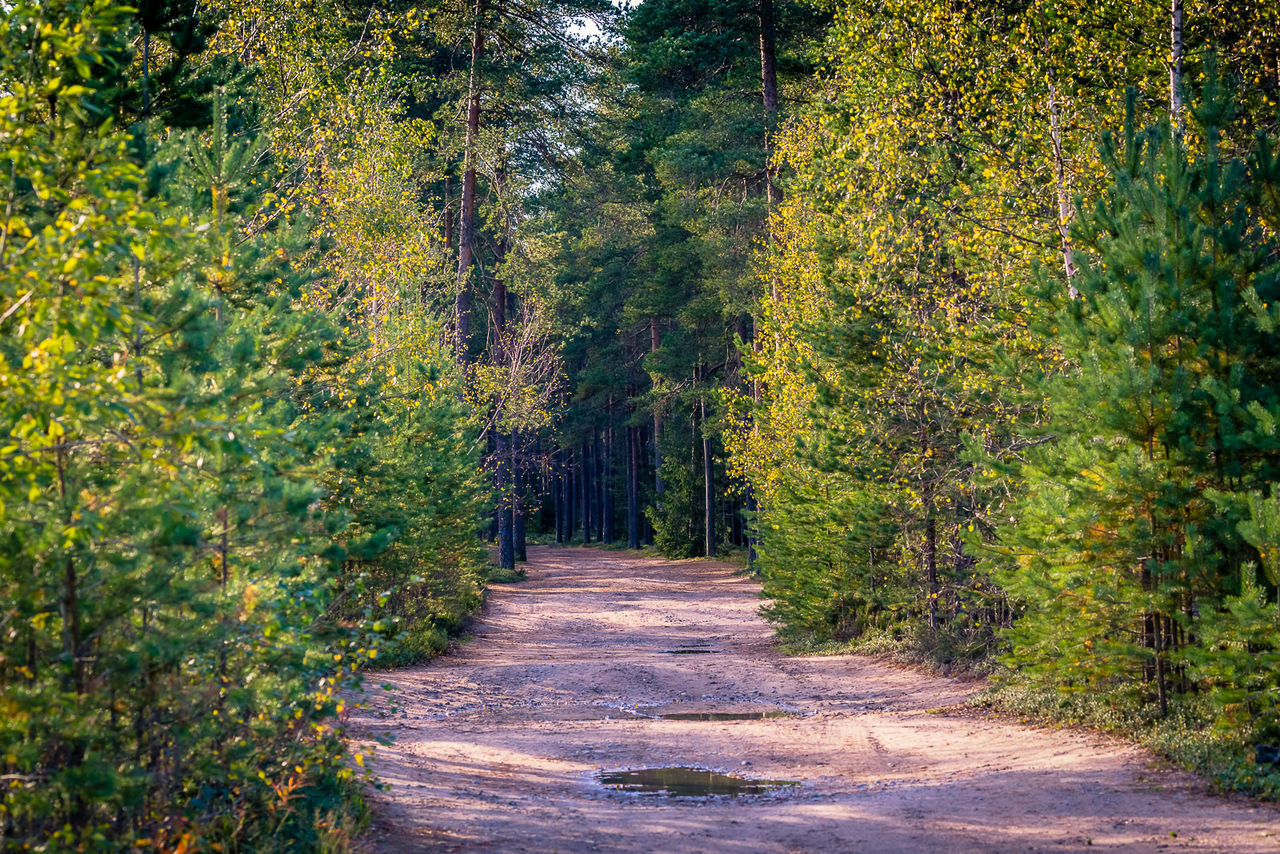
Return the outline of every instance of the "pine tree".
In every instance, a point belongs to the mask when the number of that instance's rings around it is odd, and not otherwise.
[[[1167,711],[1172,695],[1190,690],[1197,676],[1188,666],[1187,647],[1221,618],[1224,599],[1240,594],[1243,566],[1258,558],[1241,538],[1240,526],[1248,517],[1247,502],[1221,497],[1269,487],[1274,478],[1275,446],[1260,426],[1271,422],[1276,404],[1274,389],[1280,354],[1252,308],[1270,302],[1277,287],[1273,241],[1260,228],[1255,214],[1267,185],[1250,180],[1248,161],[1221,153],[1221,128],[1230,125],[1232,101],[1211,78],[1187,125],[1198,137],[1194,147],[1166,120],[1141,132],[1130,125],[1120,143],[1103,146],[1113,183],[1094,209],[1083,211],[1075,237],[1082,248],[1079,300],[1042,287],[1037,295],[1054,309],[1042,332],[1053,336],[1070,370],[1043,380],[1050,413],[1044,431],[1053,439],[1036,449],[1023,470],[1029,492],[1000,538],[1013,562],[1001,578],[1027,609],[1010,636],[1017,657],[1075,685],[1125,684]]]

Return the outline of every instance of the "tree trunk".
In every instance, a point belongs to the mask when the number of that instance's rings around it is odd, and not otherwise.
[[[711,451],[711,441],[706,428],[706,414],[705,399],[700,399],[701,417],[704,488],[705,513],[704,517],[705,553],[706,557],[714,557],[716,538],[713,489],[713,471]]]
[[[564,492],[560,461],[556,458],[553,464],[553,474],[551,483],[556,532],[556,544],[564,544]]]
[[[579,509],[581,516],[584,545],[591,542],[591,504],[590,461],[587,444],[585,438],[581,444],[581,453],[579,465],[580,493],[580,502]]]
[[[937,563],[936,520],[931,514],[927,521],[926,534],[925,553],[929,599],[929,628],[936,628],[938,624],[937,617],[937,604],[938,588]]]
[[[570,452],[565,463],[566,504],[565,525],[565,544],[572,543],[576,528],[575,510],[577,505],[578,495],[575,473],[574,454]]]
[[[1184,129],[1183,78],[1184,45],[1183,40],[1183,9],[1182,0],[1171,0],[1171,17],[1170,26],[1171,44],[1170,67],[1170,113],[1173,124],[1180,134]]]
[[[521,438],[519,432],[512,432],[512,458],[511,462],[513,483],[512,500],[512,531],[514,558],[519,562],[527,562],[527,548],[525,506],[525,480],[520,462],[523,455],[521,451]]]
[[[627,428],[628,456],[627,508],[628,536],[628,548],[633,549],[640,549],[640,534],[638,496],[639,481],[638,474],[639,452],[639,431],[637,427],[630,425]]]
[[[603,501],[603,520],[602,537],[605,543],[612,544],[616,537],[614,522],[613,462],[614,454],[614,430],[611,423],[606,429],[605,433],[602,480],[604,486]]]
[[[515,559],[514,526],[515,503],[517,499],[514,472],[515,438],[514,431],[508,433],[502,422],[502,413],[498,412],[495,424],[495,481],[498,497],[498,537],[500,566],[505,569],[514,569]],[[503,368],[507,360],[505,349],[506,335],[506,293],[505,282],[500,278],[495,278],[493,286],[493,324],[494,332],[491,353],[491,360],[495,367]],[[505,251],[505,243],[500,241],[496,250],[496,263],[500,264]]]
[[[445,205],[444,212],[443,235],[445,250],[451,254],[454,247],[454,232],[453,211],[451,201],[451,177],[447,175],[444,178],[444,195]]]
[[[149,119],[151,115],[150,74],[151,34],[149,28],[143,27],[143,61],[142,90],[143,100],[142,115],[144,119]]]
[[[464,147],[464,174],[459,229],[458,289],[455,306],[456,318],[455,341],[457,360],[465,367],[469,362],[469,352],[471,309],[470,270],[473,258],[475,185],[476,181],[476,146],[478,142],[481,94],[480,83],[480,67],[484,46],[484,32],[482,24],[484,0],[475,1],[466,133]]]
[[[596,528],[599,540],[607,543],[604,504],[604,500],[607,489],[605,482],[605,463],[603,459],[603,442],[600,427],[593,427],[593,448],[595,488]]]
[[[758,0],[759,39],[760,47],[762,90],[766,129],[765,153],[766,157],[766,192],[770,207],[774,207],[782,201],[782,192],[773,179],[771,161],[773,136],[778,108],[778,97],[776,67],[776,19],[772,0]]]
[[[662,459],[659,438],[661,434],[661,418],[656,403],[652,414],[653,428],[653,451],[655,495],[660,496],[664,493],[664,485],[661,474]],[[651,353],[656,353],[659,348],[661,335],[658,319],[651,319],[650,326],[650,335]]]
[[[1069,295],[1074,299],[1080,295],[1073,282],[1077,272],[1073,254],[1073,250],[1069,234],[1069,227],[1073,217],[1071,202],[1061,135],[1062,131],[1061,106],[1056,88],[1052,82],[1049,86],[1049,101],[1050,135],[1054,157],[1055,185],[1058,203],[1058,230],[1060,235],[1064,272],[1067,281]]]
[[[499,565],[505,569],[514,569],[515,558],[512,526],[513,518],[513,497],[510,490],[511,466],[511,436],[499,428],[495,434],[495,456],[496,460],[495,475],[498,497],[497,515],[498,529]]]

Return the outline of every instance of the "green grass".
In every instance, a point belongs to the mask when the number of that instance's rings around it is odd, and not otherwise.
[[[872,656],[901,667],[920,668],[939,675],[984,675],[992,672],[993,666],[989,657],[990,646],[986,639],[957,637],[948,632],[920,627],[911,629],[899,625],[886,628],[874,628],[853,639],[839,640],[811,635],[799,635],[782,638],[781,646],[784,652],[795,655],[843,655],[852,654]]]
[[[485,580],[486,584],[505,584],[518,583],[527,579],[527,574],[524,568],[518,567],[511,569],[507,569],[497,566],[491,566],[487,569]]]

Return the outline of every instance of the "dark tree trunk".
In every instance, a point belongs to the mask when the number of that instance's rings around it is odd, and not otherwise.
[[[505,569],[514,569],[515,560],[513,534],[513,495],[510,488],[511,472],[511,435],[499,429],[495,435],[495,480],[497,485],[498,499],[497,513],[498,527],[499,565]]]
[[[571,543],[575,535],[576,525],[575,513],[579,494],[576,485],[574,453],[568,452],[565,464],[566,503],[565,510],[565,543]]]
[[[527,550],[525,504],[525,480],[520,462],[523,457],[520,434],[516,431],[512,436],[512,474],[513,480],[512,503],[513,524],[512,528],[513,546],[515,561],[527,562]]]
[[[475,165],[480,119],[481,88],[480,83],[481,64],[484,47],[484,31],[482,23],[484,0],[475,0],[468,98],[467,124],[464,146],[464,170],[459,229],[458,291],[455,306],[456,317],[455,344],[459,363],[465,366],[469,363],[469,346],[471,327],[471,299],[470,270],[472,263],[474,235],[474,214],[476,171]]]
[[[515,559],[514,525],[515,505],[518,499],[515,481],[515,433],[504,430],[500,416],[495,426],[495,478],[498,496],[498,537],[500,566],[505,569],[514,569]],[[493,322],[494,332],[491,356],[493,364],[499,368],[506,364],[505,344],[506,340],[506,293],[505,282],[500,278],[495,278],[493,286]],[[505,242],[500,241],[496,250],[496,264],[500,264],[505,252]]]
[[[556,535],[557,544],[564,544],[564,499],[563,478],[561,473],[559,460],[557,458],[553,464],[553,473],[551,485],[552,489],[553,512],[555,517]]]
[[[454,227],[452,201],[451,176],[445,175],[444,180],[444,195],[445,205],[444,212],[443,233],[444,245],[447,251],[451,253],[454,247]]]
[[[931,628],[936,628],[938,624],[937,617],[937,602],[938,590],[936,521],[931,514],[927,521],[925,551],[926,566],[929,597],[929,624]]]
[[[603,442],[600,428],[596,426],[593,430],[593,449],[595,489],[594,493],[596,514],[596,529],[599,541],[606,542],[605,527],[604,499],[607,489],[605,481],[605,463],[603,457]]]
[[[654,541],[654,528],[651,520],[641,512],[642,528],[642,534],[643,540],[646,545],[653,545]],[[638,428],[641,448],[643,448],[647,437],[650,437],[650,431],[645,428]],[[656,444],[656,439],[649,438],[650,441]],[[656,470],[653,477],[658,480]],[[655,495],[655,501],[659,500]]]
[[[634,426],[628,425],[627,430],[628,456],[627,489],[627,503],[628,547],[632,549],[640,549],[639,484],[638,472],[639,452],[639,430]]]
[[[653,430],[652,442],[653,446],[652,460],[653,458],[655,495],[660,496],[664,493],[664,485],[661,474],[662,460],[659,438],[661,434],[661,417],[656,403],[652,414]],[[650,353],[656,353],[660,346],[661,332],[658,319],[652,319],[650,323]]]
[[[606,428],[604,447],[602,480],[604,485],[603,502],[603,521],[602,536],[605,543],[612,544],[616,537],[614,521],[615,508],[613,483],[614,431],[612,424]]]
[[[772,0],[758,0],[759,37],[760,47],[762,92],[766,126],[766,158],[771,158],[773,137],[778,109],[778,95],[776,65],[776,18]],[[766,168],[766,186],[767,196],[770,206],[775,206],[783,200],[781,190],[774,181],[771,168]]]
[[[579,463],[579,487],[580,497],[579,508],[582,524],[584,546],[591,542],[591,503],[590,499],[591,489],[589,469],[590,469],[590,459],[587,452],[587,444],[585,440],[581,444],[581,451]]]
[[[705,400],[700,400],[702,435],[702,443],[705,511],[704,517],[705,535],[705,556],[714,558],[716,551],[715,506],[713,488],[713,468],[711,450],[711,441],[706,426],[706,415]]]
[[[1171,16],[1170,21],[1171,50],[1170,73],[1170,115],[1176,129],[1181,133],[1184,129],[1183,74],[1184,49],[1183,32],[1183,0],[1171,0],[1170,5]]]

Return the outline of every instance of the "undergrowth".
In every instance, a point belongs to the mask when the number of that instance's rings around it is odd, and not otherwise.
[[[838,640],[813,634],[799,634],[783,636],[781,646],[787,654],[834,655],[854,654],[872,656],[901,667],[922,668],[932,673],[950,676],[985,675],[993,671],[993,666],[989,657],[990,642],[955,636],[947,632],[922,626],[911,628],[899,624],[884,628],[870,629],[854,639]]]

